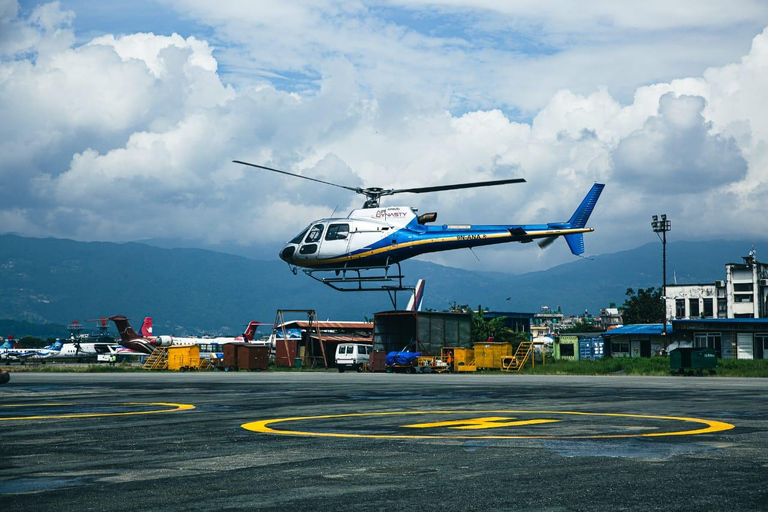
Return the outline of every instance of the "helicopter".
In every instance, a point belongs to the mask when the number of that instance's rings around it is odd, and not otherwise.
[[[351,187],[277,169],[234,159],[236,163],[345,189],[364,195],[366,199],[361,209],[355,209],[345,217],[324,218],[314,221],[285,245],[279,253],[279,257],[288,264],[295,275],[299,267],[309,276],[340,291],[411,290],[402,284],[401,261],[426,253],[515,242],[526,243],[538,240],[540,247],[545,248],[560,236],[564,237],[572,253],[578,256],[585,252],[583,234],[595,230],[585,226],[605,185],[600,183],[595,183],[568,221],[542,224],[508,225],[481,225],[459,224],[428,225],[437,221],[437,212],[432,212],[419,215],[417,209],[405,206],[380,206],[380,197],[404,193],[424,193],[521,183],[527,180],[519,178],[402,189],[392,189]],[[390,272],[394,265],[396,272]]]

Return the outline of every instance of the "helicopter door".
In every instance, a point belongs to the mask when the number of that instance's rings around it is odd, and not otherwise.
[[[345,254],[349,251],[350,231],[350,227],[349,223],[332,223],[328,225],[326,233],[319,252],[319,258],[323,259],[334,258]]]
[[[303,261],[314,260],[318,258],[318,254],[324,231],[324,225],[320,223],[312,225],[300,247],[296,256],[296,260]]]

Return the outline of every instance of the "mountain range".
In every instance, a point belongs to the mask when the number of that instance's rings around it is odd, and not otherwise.
[[[0,319],[29,322],[22,325],[63,324],[123,313],[139,325],[144,316],[153,316],[156,335],[238,334],[251,319],[271,323],[278,309],[316,309],[319,319],[360,320],[373,317],[374,312],[394,309],[386,293],[342,293],[330,289],[300,273],[294,276],[283,262],[254,260],[246,257],[199,249],[168,249],[137,243],[80,242],[66,239],[32,238],[0,234]],[[542,271],[517,275],[468,271],[416,260],[406,261],[401,266],[411,285],[419,277],[427,281],[423,308],[445,310],[453,303],[487,307],[493,311],[538,312],[543,305],[567,314],[598,313],[600,308],[624,304],[626,288],[661,286],[661,243],[650,243],[634,249],[577,260]],[[752,241],[669,242],[667,244],[668,283],[709,283],[725,278],[725,263],[740,262],[752,247]],[[398,296],[398,306],[402,308],[408,300],[406,292]],[[768,250],[768,243],[757,244],[758,253]],[[286,319],[300,319],[301,314],[286,315]],[[28,333],[17,332],[17,338]]]

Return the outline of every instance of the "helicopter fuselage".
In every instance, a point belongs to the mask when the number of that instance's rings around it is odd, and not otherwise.
[[[433,252],[514,242],[526,243],[537,239],[591,232],[592,228],[582,227],[574,228],[568,223],[559,223],[524,225],[482,225],[460,224],[426,225],[427,219],[434,220],[436,213],[419,217],[413,208],[398,206],[357,209],[344,218],[329,218],[316,221],[311,224],[280,251],[280,258],[293,266],[317,269],[330,268],[366,268],[387,266],[421,254]]]

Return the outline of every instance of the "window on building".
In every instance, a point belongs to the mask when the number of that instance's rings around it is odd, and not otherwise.
[[[689,318],[696,318],[700,316],[699,299],[697,298],[690,298],[689,301]]]
[[[563,343],[560,347],[560,353],[561,357],[566,357],[570,356],[571,357],[575,355],[574,346],[574,344],[568,343]]]
[[[630,343],[627,341],[611,341],[611,349],[612,355],[617,356],[629,356],[630,352]]]
[[[734,292],[752,292],[753,290],[753,283],[734,283]]]
[[[720,316],[720,314],[725,315],[727,312],[727,303],[726,299],[724,299],[718,298],[717,305],[718,303],[718,309],[719,317],[723,317],[725,316]]]
[[[721,338],[721,333],[694,333],[694,340],[693,344],[695,348],[709,348],[716,349],[720,346]]]
[[[758,351],[757,357],[762,358],[766,358],[768,355],[768,333],[755,333],[755,345]]]
[[[676,299],[675,302],[676,314],[676,318],[681,319],[686,318],[685,309],[685,299]]]
[[[714,318],[713,302],[713,298],[703,298],[703,316],[707,318]]]
[[[746,294],[741,294],[735,293],[734,296],[734,302],[739,303],[751,303],[753,299],[753,295],[752,293]]]

